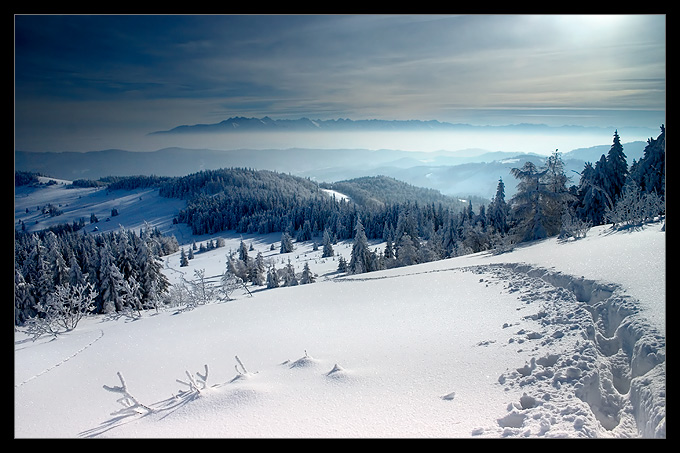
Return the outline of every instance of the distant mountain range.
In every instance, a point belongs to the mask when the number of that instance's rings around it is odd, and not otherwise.
[[[545,161],[546,156],[513,152],[490,152],[479,148],[457,151],[417,152],[389,150],[345,149],[275,149],[261,150],[243,149],[227,151],[204,149],[167,148],[152,152],[133,152],[115,149],[82,153],[73,152],[47,153],[15,152],[15,170],[31,171],[61,179],[97,179],[107,176],[153,175],[160,176],[182,176],[203,170],[236,167],[272,170],[304,177],[320,182],[334,182],[366,176],[388,176],[419,187],[435,189],[446,195],[493,197],[499,178],[505,181],[507,198],[515,193],[516,182],[509,171],[529,160],[539,165]],[[611,148],[610,144],[565,152],[562,156],[568,176],[572,176],[572,183],[579,182],[576,173],[583,170],[585,162],[595,162]],[[624,150],[629,164],[641,158],[646,142],[624,143]]]
[[[362,120],[341,119],[323,120],[313,120],[308,118],[290,119],[273,119],[266,116],[262,118],[233,117],[217,123],[209,124],[181,125],[168,130],[151,132],[151,135],[164,134],[252,132],[284,132],[326,131],[345,132],[372,131],[435,131],[448,132],[472,130],[486,130],[523,132],[560,133],[568,132],[570,133],[589,132],[606,129],[598,127],[574,126],[549,126],[542,124],[520,124],[497,126],[479,126],[467,124],[442,122],[435,120],[424,121],[420,120],[380,120],[376,119]],[[639,129],[648,135],[651,130],[644,128]],[[606,132],[611,132],[608,127]],[[633,132],[632,128],[628,130]]]

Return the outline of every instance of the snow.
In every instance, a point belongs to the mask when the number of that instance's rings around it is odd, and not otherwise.
[[[337,257],[325,258],[308,243],[296,243],[296,251],[285,255],[269,248],[281,235],[238,235],[225,231],[226,246],[197,254],[188,267],[179,268],[179,252],[164,258],[165,273],[172,283],[191,278],[195,269],[204,269],[207,277],[223,273],[229,250],[236,251],[241,240],[258,250],[279,269],[290,259],[299,273],[307,260],[318,281],[312,284],[273,289],[251,288],[252,297],[236,290],[233,301],[204,305],[188,312],[175,309],[147,313],[139,320],[92,317],[80,322],[77,329],[54,340],[45,337],[33,342],[21,332],[15,332],[15,438],[384,438],[665,437],[665,233],[658,222],[637,230],[613,232],[607,227],[592,228],[585,239],[563,242],[553,238],[521,246],[501,255],[482,253],[408,267],[351,276],[337,273]],[[127,411],[119,401],[121,394],[105,390],[122,385],[117,373],[123,375],[128,392],[145,407]],[[189,392],[187,373],[199,382],[208,365],[206,388]],[[335,252],[349,259],[351,241],[334,245]]]
[[[334,196],[339,202],[340,200],[351,201],[350,197],[337,191],[329,189],[320,189],[327,193],[331,196]]]

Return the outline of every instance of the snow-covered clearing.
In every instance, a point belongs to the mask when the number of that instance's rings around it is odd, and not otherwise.
[[[637,231],[612,232],[605,227],[592,228],[586,238],[569,242],[548,239],[499,255],[484,253],[350,277],[336,273],[337,258],[321,258],[311,243],[297,244],[295,252],[283,255],[269,248],[281,235],[243,236],[225,233],[226,247],[197,254],[188,267],[179,268],[179,253],[165,258],[166,273],[172,282],[192,278],[194,269],[205,269],[205,276],[222,275],[229,249],[236,251],[241,239],[275,263],[278,269],[290,259],[299,273],[306,259],[318,277],[316,283],[278,289],[250,288],[252,296],[236,290],[233,301],[203,305],[191,311],[147,313],[140,320],[88,318],[70,333],[33,342],[20,332],[15,332],[15,438],[123,437],[369,438],[400,437],[484,438],[525,437],[666,437],[665,297],[665,234],[657,222]],[[124,378],[127,391],[140,404],[128,410],[118,401],[124,394],[105,390],[123,386],[117,372]],[[351,242],[336,244],[335,252],[349,258]]]

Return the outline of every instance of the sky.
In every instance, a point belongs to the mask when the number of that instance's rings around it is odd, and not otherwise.
[[[641,126],[657,132],[666,117],[666,17],[662,15],[421,15],[15,15],[15,151],[88,151],[115,148],[148,152],[167,146],[277,147],[272,137],[266,144],[226,138],[219,144],[195,141],[182,143],[147,135],[181,125],[212,124],[236,116],[281,119],[339,119],[430,120],[478,125],[538,124],[595,126],[608,128],[602,144],[611,143],[612,131]],[[301,142],[290,139],[289,143],[324,144],[323,136]]]

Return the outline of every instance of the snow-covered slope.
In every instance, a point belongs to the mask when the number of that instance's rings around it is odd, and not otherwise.
[[[551,238],[501,255],[483,253],[409,267],[353,276],[338,275],[336,258],[321,258],[309,243],[299,244],[293,253],[282,255],[269,249],[281,236],[239,236],[225,233],[226,246],[196,255],[188,267],[179,268],[179,253],[165,258],[165,271],[172,282],[192,278],[194,270],[204,270],[207,276],[219,276],[225,269],[226,254],[243,240],[280,268],[290,259],[299,272],[306,260],[319,278],[312,284],[278,289],[250,288],[252,296],[237,290],[232,301],[201,306],[194,310],[146,313],[140,320],[93,318],[81,322],[76,330],[53,340],[46,338],[33,342],[20,332],[15,332],[15,437],[308,437],[665,437],[665,234],[658,223],[637,231],[613,233],[605,227],[592,228],[586,238],[566,243]],[[122,394],[105,390],[123,386],[118,374],[123,377],[129,393],[136,398],[138,411],[127,411],[118,401]],[[207,376],[205,387],[193,392],[183,382]],[[351,242],[335,245],[336,253],[349,257]]]

